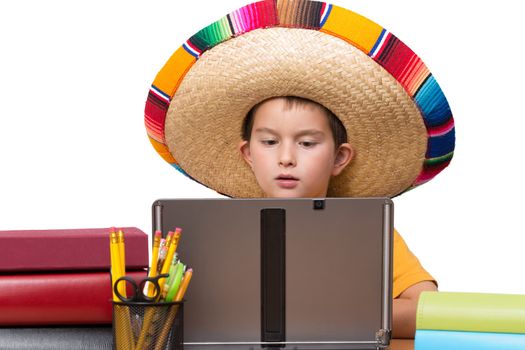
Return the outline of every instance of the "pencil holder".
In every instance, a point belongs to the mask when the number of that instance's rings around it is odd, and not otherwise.
[[[184,306],[183,302],[170,302],[156,303],[134,302],[117,302],[113,301],[113,331],[114,349],[119,350],[176,350],[183,349],[183,310]]]

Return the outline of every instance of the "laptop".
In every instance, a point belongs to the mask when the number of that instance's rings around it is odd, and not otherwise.
[[[153,229],[165,233],[178,227],[182,228],[182,235],[177,251],[183,262],[194,269],[192,281],[185,297],[184,316],[184,347],[191,350],[256,349],[379,349],[389,346],[391,330],[393,202],[387,198],[328,198],[324,199],[160,199],[153,203]]]

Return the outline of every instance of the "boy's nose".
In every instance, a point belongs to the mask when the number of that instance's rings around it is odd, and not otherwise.
[[[292,149],[290,146],[283,145],[283,146],[280,151],[279,158],[279,165],[282,166],[286,167],[295,166],[296,164],[296,158]]]

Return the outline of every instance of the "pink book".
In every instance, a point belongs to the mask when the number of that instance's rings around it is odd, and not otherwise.
[[[97,270],[110,271],[110,261],[109,228],[92,228],[90,229],[33,230],[0,231],[0,272],[38,271]],[[148,235],[135,227],[123,227],[125,243],[126,268],[130,270],[148,267]]]

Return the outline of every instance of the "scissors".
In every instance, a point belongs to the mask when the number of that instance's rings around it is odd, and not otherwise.
[[[116,280],[114,284],[113,289],[117,297],[123,302],[157,302],[161,296],[161,292],[159,283],[159,279],[169,277],[169,274],[160,274],[153,277],[147,277],[143,279],[138,283],[132,278],[127,276],[123,276]],[[133,291],[131,297],[126,297],[121,294],[118,289],[118,285],[123,282],[127,285],[131,285]],[[151,283],[154,286],[152,296],[150,296],[144,293],[144,288],[147,282]]]

